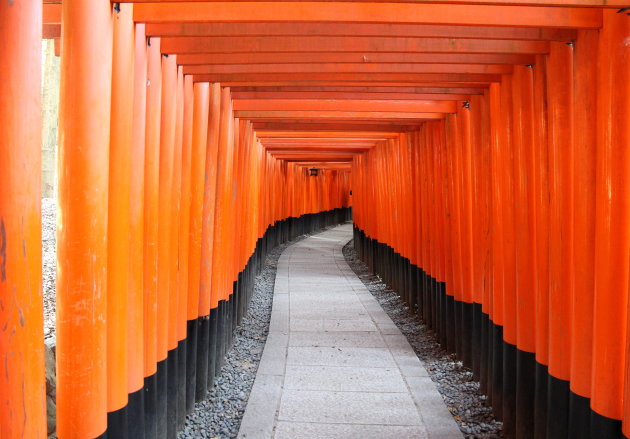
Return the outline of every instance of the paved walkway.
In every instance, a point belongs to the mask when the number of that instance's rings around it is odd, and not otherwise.
[[[450,439],[463,437],[430,378],[405,338],[347,264],[341,250],[352,237],[352,227],[347,224],[308,238],[286,249],[279,261],[276,280],[270,331],[239,433],[239,438],[256,439],[274,438],[279,439],[413,438]]]

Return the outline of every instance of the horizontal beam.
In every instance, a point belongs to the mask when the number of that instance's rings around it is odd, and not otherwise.
[[[382,64],[370,63],[342,64],[332,63],[330,64],[283,64],[225,65],[206,65],[184,66],[184,74],[265,73],[468,73],[491,74],[509,74],[513,72],[513,66],[509,65],[458,64]]]
[[[326,136],[325,138],[303,137],[286,137],[280,138],[276,137],[260,139],[263,144],[267,146],[286,146],[317,145],[323,145],[361,147],[374,145],[374,143],[382,139],[382,137],[367,138],[345,137],[338,137]]]
[[[240,53],[178,54],[178,63],[183,65],[264,64],[288,64],[367,63],[432,63],[465,64],[507,64],[526,65],[535,63],[535,56],[526,54],[494,54],[442,53],[402,53],[396,52],[392,53],[382,52],[314,52],[303,51],[294,53],[272,52]]]
[[[432,0],[431,4],[447,4],[470,5],[495,5],[518,6],[548,6],[571,7],[593,7],[616,8],[628,6],[621,0],[615,0],[611,1],[607,0]],[[204,0],[123,0],[123,2],[147,3],[175,2],[206,1]],[[373,0],[377,2],[388,2],[391,0]],[[401,2],[413,2],[413,0],[398,0]],[[49,1],[54,2],[60,2],[60,0],[44,0],[45,2]],[[361,0],[345,0],[348,1],[363,1]],[[233,1],[231,0],[217,0],[220,1]],[[291,1],[303,1],[301,0],[288,0]],[[250,0],[253,1],[262,1],[260,0]]]
[[[456,100],[469,100],[469,94],[448,94],[444,93],[424,94],[402,93],[364,93],[342,92],[299,92],[295,91],[283,92],[269,92],[265,91],[255,92],[233,92],[231,97],[235,100],[251,100],[282,99],[304,100],[305,99],[336,99],[359,100]],[[478,94],[477,90],[474,94]]]
[[[272,154],[278,156],[289,156],[297,158],[310,157],[328,157],[332,158],[341,157],[351,157],[358,152],[346,151],[315,151],[317,152],[309,151],[268,151]]]
[[[347,23],[381,23],[500,26],[562,28],[598,28],[602,26],[602,13],[600,9],[582,8],[563,8],[539,6],[512,6],[406,3],[328,2],[275,2],[271,1],[251,2],[232,1],[228,2],[181,2],[175,7],[170,3],[137,3],[134,8],[134,20],[138,22],[151,23],[190,22],[324,22]]]
[[[265,111],[299,111],[303,110],[316,111],[344,111],[361,112],[359,111],[398,112],[435,113],[456,113],[457,103],[453,101],[394,101],[372,100],[345,100],[341,99],[335,100],[314,99],[308,100],[293,100],[271,99],[269,100],[234,100],[234,110]]]
[[[62,12],[62,6],[59,2],[58,4],[44,4],[42,12],[42,24],[61,24]],[[34,0],[32,1],[38,1]]]
[[[320,137],[307,137],[303,136],[297,137],[280,137],[282,138],[274,137],[260,138],[262,143],[267,146],[277,146],[292,145],[299,146],[307,144],[310,145],[323,145],[346,146],[360,147],[365,146],[370,146],[379,141],[384,139],[382,136],[369,138],[345,137],[337,137],[328,135],[324,138]]]
[[[349,153],[358,153],[366,151],[374,147],[374,145],[359,147],[345,148],[329,146],[311,146],[306,145],[299,147],[283,148],[269,147],[265,147],[266,150],[270,151],[275,154],[292,154],[293,152],[316,153],[340,152]]]
[[[298,138],[288,139],[284,138],[280,139],[276,138],[269,138],[261,139],[261,141],[265,147],[276,149],[281,149],[286,148],[291,149],[293,148],[298,149],[314,147],[315,148],[348,149],[359,149],[372,147],[377,142],[381,140],[380,138],[372,139],[365,139],[346,141],[347,139],[328,138]]]
[[[545,41],[466,39],[432,38],[359,37],[298,36],[289,38],[272,36],[262,37],[169,37],[161,38],[161,52],[167,54],[204,53],[299,52],[306,50],[314,52],[365,52],[458,53],[541,54],[549,52],[549,43]]]
[[[354,137],[378,140],[383,140],[388,138],[397,137],[397,133],[388,131],[380,132],[367,131],[363,132],[357,131],[330,131],[326,132],[316,131],[307,131],[293,130],[289,131],[266,129],[259,129],[256,136],[260,139],[266,139],[270,141],[273,139],[296,139],[305,138],[312,139]]]
[[[321,162],[297,161],[292,163],[301,168],[306,168],[315,167],[319,169],[325,169],[341,171],[350,171],[352,167],[352,162]]]
[[[320,119],[320,118],[329,119],[351,119],[355,120],[378,119],[396,120],[405,119],[422,120],[441,119],[445,113],[431,112],[424,113],[416,112],[390,112],[368,111],[319,111],[315,110],[293,111],[255,111],[241,110],[234,112],[235,117],[243,119],[272,119],[295,118]]]
[[[346,161],[350,161],[354,158],[354,154],[336,154],[332,155],[327,153],[311,153],[303,155],[285,154],[274,154],[273,152],[269,152],[272,156],[278,159],[289,161],[321,161],[325,160]]]
[[[271,98],[273,93],[278,94],[285,93],[289,96],[296,96],[300,93],[311,93],[318,94],[323,98],[335,98],[341,94],[345,93],[368,94],[389,94],[396,93],[420,96],[423,94],[433,95],[444,94],[462,94],[467,95],[481,92],[476,88],[466,88],[462,87],[450,88],[428,87],[390,87],[386,86],[380,87],[348,87],[338,86],[334,87],[318,86],[310,87],[234,87],[230,90],[234,93],[256,93],[249,98],[254,99],[258,96],[261,98]],[[325,95],[328,93],[335,93],[331,95]],[[291,95],[291,93],[296,93],[296,95]]]
[[[473,83],[473,82],[486,84],[500,81],[502,75],[484,74],[470,74],[448,73],[443,74],[433,73],[312,73],[293,74],[289,73],[248,73],[246,74],[204,74],[194,75],[195,81],[208,82],[234,83],[251,82],[285,82],[296,83],[330,81],[367,81],[380,84],[391,82],[404,83],[440,83],[444,82]]]
[[[348,146],[332,144],[331,145],[323,144],[322,145],[318,144],[312,145],[307,143],[299,145],[288,145],[284,146],[280,145],[272,145],[262,144],[266,149],[278,153],[284,152],[305,151],[344,152],[359,152],[368,150],[374,147],[375,143],[369,145],[359,146]]]
[[[42,27],[42,39],[56,39],[61,37],[61,24],[48,24],[44,23]]]
[[[375,119],[371,118],[365,118],[347,119],[335,117],[329,118],[319,117],[304,117],[286,118],[280,121],[286,124],[293,124],[297,125],[302,124],[325,124],[329,123],[338,124],[356,124],[377,125],[382,126],[383,124],[394,125],[415,125],[430,119],[401,119],[379,118]],[[252,122],[279,122],[278,118],[273,117],[271,118],[257,118],[252,120]],[[441,113],[440,118],[443,116]]]
[[[263,87],[275,87],[279,88],[292,87],[355,87],[367,89],[371,88],[380,89],[385,87],[400,88],[431,88],[454,89],[458,88],[477,89],[479,93],[483,93],[490,83],[483,82],[396,82],[356,81],[348,81],[332,80],[328,81],[298,80],[283,80],[275,81],[224,81],[220,84],[225,87],[236,88],[242,87],[249,88],[254,87],[258,88]],[[206,75],[193,75],[193,82],[208,82],[213,81],[213,77]]]
[[[274,23],[172,23],[150,24],[146,25],[146,35],[151,36],[173,37],[178,36],[209,37],[233,36],[354,36],[375,37],[379,36],[394,37],[468,38],[487,39],[542,40],[567,42],[575,40],[577,35],[575,30],[569,29],[559,29],[474,26],[422,25],[401,24],[349,23],[342,25],[335,23]]]
[[[384,132],[393,133],[407,132],[418,128],[412,123],[408,123],[404,125],[381,123],[383,124],[363,123],[333,122],[311,121],[259,121],[253,120],[252,125],[260,137],[266,131],[281,131],[288,132],[293,131],[301,133],[304,132],[314,133],[318,132],[327,133],[333,131],[342,131],[349,134],[358,133],[374,132],[379,134]]]

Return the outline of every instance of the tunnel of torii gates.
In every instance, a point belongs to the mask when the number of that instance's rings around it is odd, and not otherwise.
[[[62,439],[174,437],[195,400],[204,398],[231,342],[231,334],[246,309],[256,273],[268,249],[297,235],[348,220],[352,204],[356,248],[361,258],[390,284],[436,333],[442,344],[472,369],[509,438],[606,438],[630,436],[630,399],[628,299],[630,256],[630,12],[617,0],[479,0],[339,2],[263,1],[111,3],[107,0],[3,0],[0,11],[0,439],[46,437],[41,259],[41,38],[55,38],[61,61],[58,174],[57,277],[57,436]]]

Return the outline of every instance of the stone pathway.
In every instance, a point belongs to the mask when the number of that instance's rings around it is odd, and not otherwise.
[[[352,238],[352,226],[347,224],[308,238],[286,249],[278,264],[269,334],[238,436],[244,439],[355,438],[359,439],[379,438],[450,439],[463,437],[430,378],[405,338],[347,264],[342,253],[343,245]]]

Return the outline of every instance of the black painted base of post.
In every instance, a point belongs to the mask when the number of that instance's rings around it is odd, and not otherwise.
[[[157,401],[157,429],[156,438],[161,439],[167,439],[167,428],[168,410],[167,406],[168,384],[168,359],[157,362],[157,393],[156,397]]]
[[[154,439],[157,435],[157,373],[145,378],[143,391],[144,393],[144,413],[145,435],[146,439]]]
[[[184,427],[186,414],[187,378],[187,340],[183,339],[178,342],[177,353],[178,351],[177,362],[177,396],[178,394],[177,403],[177,431]]]
[[[167,357],[167,435],[167,439],[175,439],[177,432],[178,391],[178,350],[176,348],[169,351]]]
[[[124,407],[115,411],[107,413],[107,435],[108,439],[128,439],[128,411],[127,406]]]
[[[186,414],[190,414],[194,408],[197,382],[197,356],[198,342],[197,338],[198,330],[198,319],[187,321],[187,338],[186,361],[186,393],[185,408]]]
[[[196,368],[195,400],[198,402],[204,400],[207,394],[208,380],[208,355],[210,331],[210,321],[208,316],[202,316],[197,319],[197,345]]]
[[[144,397],[145,393],[143,387],[137,391],[129,394],[128,401],[128,422],[127,437],[131,439],[145,439],[145,416],[144,412],[145,408],[145,404]]]
[[[552,375],[549,375],[548,388],[548,401],[547,438],[551,439],[556,438],[563,438],[568,437],[568,431],[569,395],[570,393],[568,381],[556,378]]]
[[[536,372],[536,367],[535,354],[521,350],[517,350],[516,362],[517,374],[516,380],[517,384],[516,407],[517,418],[516,429],[516,439],[526,439],[535,437],[534,425],[535,421],[535,414],[534,410],[535,402]]]

